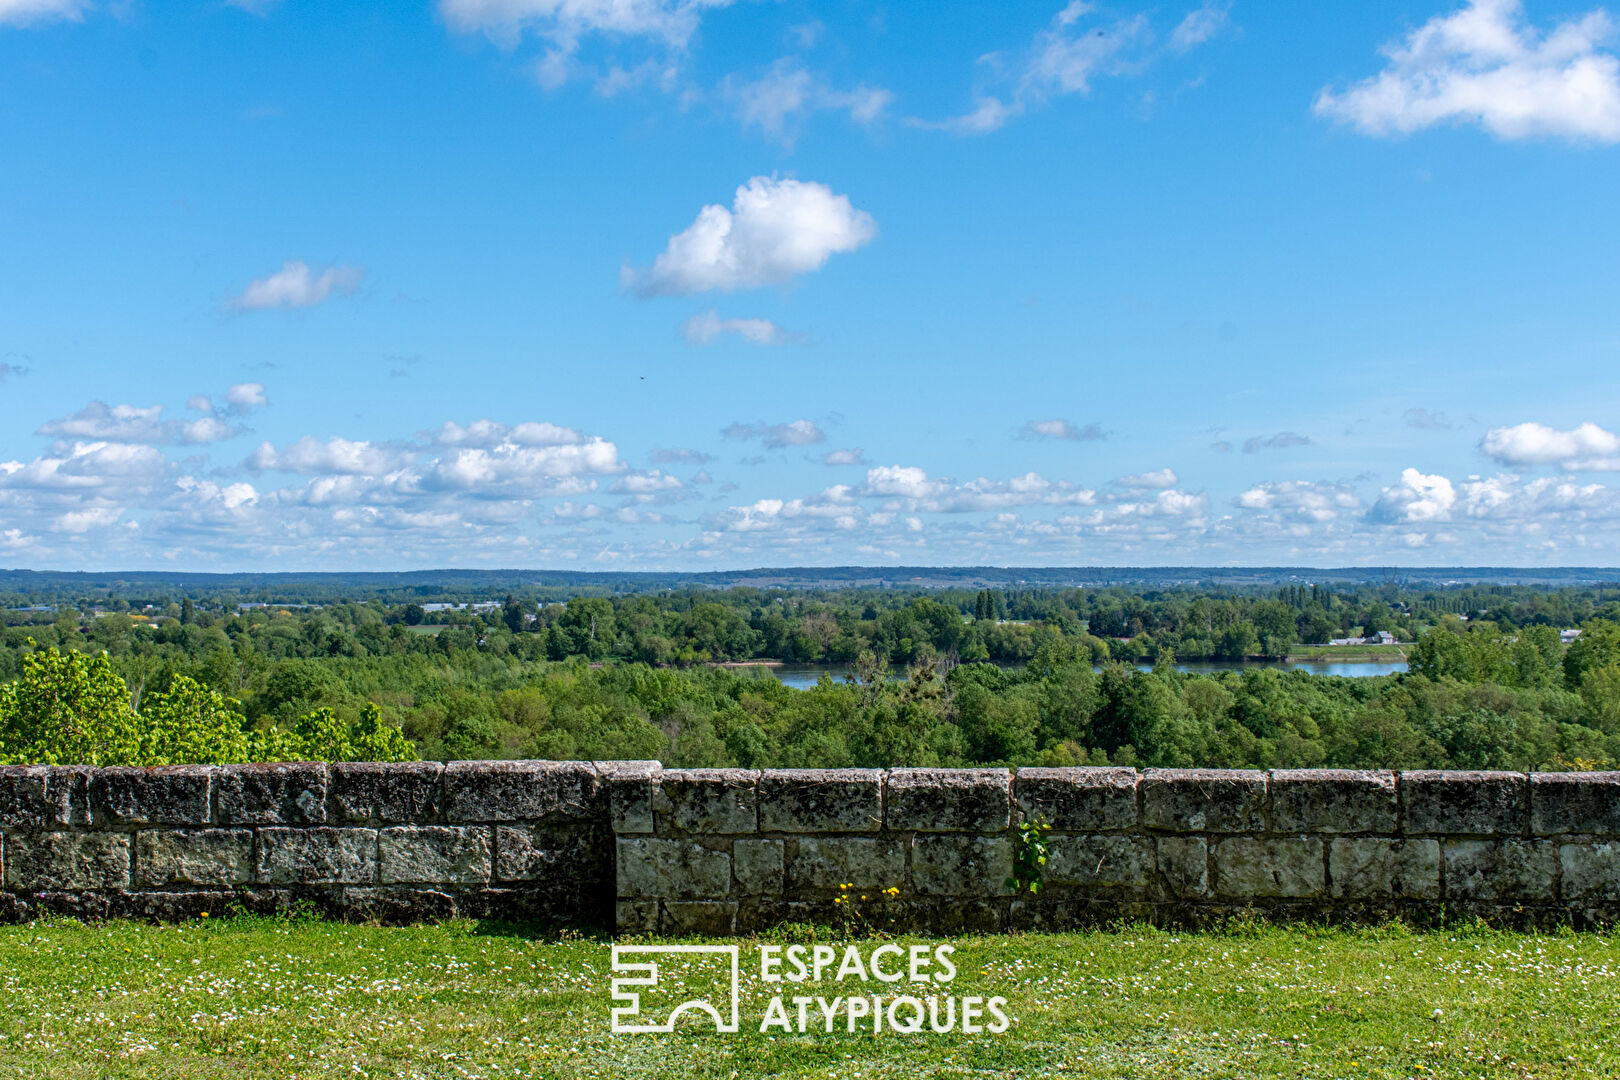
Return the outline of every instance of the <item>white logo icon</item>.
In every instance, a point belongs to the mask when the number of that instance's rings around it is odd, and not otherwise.
[[[611,982],[611,997],[617,1004],[612,1010],[612,1031],[617,1034],[670,1033],[682,1013],[706,1014],[713,1019],[718,1033],[735,1033],[739,1031],[740,970],[738,945],[616,945],[612,946],[611,969],[615,976]],[[730,999],[728,1016],[710,1000],[699,997],[684,1001],[669,1011],[662,1023],[635,1022],[647,1019],[641,1016],[642,993],[633,987],[658,988],[660,983],[660,970],[655,958],[660,955],[679,956],[683,954],[711,954],[725,957],[729,975]],[[633,962],[636,956],[648,956],[647,961]]]

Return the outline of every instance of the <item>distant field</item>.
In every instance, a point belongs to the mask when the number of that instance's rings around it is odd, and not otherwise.
[[[445,629],[448,624],[425,624],[421,625],[407,626],[407,631],[413,634],[435,636],[441,631]]]
[[[542,937],[470,923],[403,929],[260,920],[216,920],[177,926],[45,924],[0,928],[0,1075],[39,1078],[584,1077],[984,1077],[1608,1077],[1620,1074],[1620,942],[1609,935],[1263,929],[1248,933],[1182,935],[1151,930],[957,939],[955,994],[1005,994],[1017,1023],[1003,1035],[761,1035],[746,1021],[741,1034],[610,1035],[607,941]],[[743,1015],[759,1016],[765,985],[746,978]]]
[[[1374,645],[1318,646],[1301,645],[1290,649],[1287,659],[1291,661],[1383,662],[1388,663],[1399,663],[1407,660],[1405,647],[1400,645]]]

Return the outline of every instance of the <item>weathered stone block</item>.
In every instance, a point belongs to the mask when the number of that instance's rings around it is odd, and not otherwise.
[[[1050,850],[1044,873],[1045,884],[1108,889],[1135,889],[1147,887],[1151,882],[1155,864],[1153,840],[1147,837],[1116,835],[1087,836],[1081,835],[1053,835],[1048,838]]]
[[[1004,883],[1013,870],[1013,840],[1006,836],[919,835],[914,838],[911,856],[911,882],[913,892],[926,895],[983,896],[1007,895],[1010,891]],[[899,880],[888,884],[903,885]]]
[[[1258,771],[1205,769],[1179,770],[1152,769],[1145,772],[1140,783],[1143,802],[1143,822],[1146,827],[1174,832],[1205,833],[1265,832],[1266,774]]]
[[[765,770],[759,777],[759,830],[763,832],[804,833],[821,832],[854,833],[877,832],[883,825],[882,802],[883,772],[875,769],[834,769],[830,770]]]
[[[738,904],[734,901],[685,902],[677,901],[668,901],[663,904],[662,933],[670,935],[688,935],[727,936],[735,932]]]
[[[651,834],[655,829],[654,802],[663,765],[656,761],[627,761],[623,762],[595,762],[601,784],[606,788],[612,829],[615,834]]]
[[[1333,896],[1359,900],[1390,899],[1434,899],[1440,896],[1440,849],[1437,841],[1426,839],[1401,840],[1375,837],[1333,839],[1330,844],[1329,869]]]
[[[496,878],[503,881],[548,881],[554,883],[608,882],[612,875],[612,837],[598,827],[553,826],[497,826],[496,831]]]
[[[456,823],[522,821],[561,822],[596,817],[606,810],[596,768],[589,762],[505,761],[457,761],[447,763],[442,777],[445,822]]]
[[[619,838],[617,842],[617,870],[618,896],[628,898],[697,899],[730,897],[732,883],[731,855],[708,849],[687,840],[655,838]]]
[[[88,780],[93,770],[85,767],[3,766],[0,770],[0,827],[40,830],[90,823]]]
[[[739,893],[745,895],[766,895],[779,896],[783,893],[785,860],[783,840],[739,839],[733,845],[733,866]]]
[[[1202,837],[1162,836],[1155,839],[1157,868],[1169,899],[1189,899],[1206,897],[1209,893],[1208,850],[1207,841]]]
[[[1012,781],[1017,805],[1026,820],[1042,819],[1056,830],[1081,833],[1131,828],[1137,824],[1136,790],[1138,775],[1133,768],[1020,768]]]
[[[620,934],[655,934],[658,930],[660,906],[656,900],[617,900],[615,906],[615,927]]]
[[[1215,867],[1215,892],[1221,897],[1235,899],[1258,898],[1304,898],[1320,896],[1324,892],[1325,876],[1322,840],[1312,837],[1267,838],[1233,837],[1213,845],[1213,859]]]
[[[1620,901],[1620,841],[1603,841],[1589,844],[1563,844],[1559,850],[1562,879],[1562,896],[1567,901]]]
[[[758,772],[740,769],[663,770],[654,799],[654,809],[660,834],[692,834],[719,835],[757,832],[758,827],[757,788]]]
[[[7,888],[27,892],[59,890],[128,888],[131,880],[130,836],[123,833],[39,833],[9,833],[5,850],[4,879]]]
[[[326,801],[329,779],[329,766],[324,763],[275,763],[222,766],[215,775],[219,823],[227,825],[317,825],[326,823]]]
[[[400,762],[396,763],[335,763],[331,766],[330,783],[333,801],[340,821],[347,824],[425,824],[439,821],[442,803],[440,782],[444,767],[440,762]]]
[[[176,922],[219,916],[238,898],[232,891],[215,889],[203,890],[187,889],[183,891],[159,891],[117,892],[106,895],[110,916],[145,921]]]
[[[1394,773],[1385,771],[1321,770],[1275,770],[1270,773],[1268,786],[1273,830],[1285,833],[1393,833],[1397,828],[1398,812]]]
[[[206,825],[210,823],[210,784],[215,768],[208,766],[179,765],[150,768],[110,767],[96,770],[90,786],[94,819],[97,825]]]
[[[252,845],[253,837],[250,829],[198,829],[194,830],[147,830],[136,834],[136,880],[139,885],[149,887],[176,885],[215,886],[245,884],[253,881],[255,868]]]
[[[1523,902],[1551,901],[1555,897],[1559,860],[1558,845],[1549,842],[1518,840],[1463,840],[1446,842],[1443,846],[1445,892],[1448,899]]]
[[[1074,835],[1059,834],[1048,837],[1050,849],[1044,875],[1046,885],[1080,886],[1085,888],[1120,889],[1145,888],[1151,884],[1156,860],[1153,840],[1149,837],[1121,835]]]
[[[1404,814],[1404,831],[1408,834],[1437,834],[1503,836],[1516,837],[1524,834],[1527,824],[1527,777],[1521,773],[1473,771],[1410,771],[1400,773],[1398,783]]]
[[[492,864],[491,839],[488,827],[429,826],[388,827],[378,832],[378,853],[379,881],[384,884],[480,884],[490,880]]]
[[[378,833],[373,829],[318,827],[314,828],[265,828],[259,830],[257,881],[273,885],[302,885],[326,883],[349,884],[372,884],[376,882]]]
[[[1537,773],[1530,776],[1531,833],[1538,836],[1577,834],[1620,836],[1620,772],[1599,773]]]
[[[846,882],[854,887],[879,890],[891,886],[904,886],[906,871],[905,852],[898,839],[887,837],[803,837],[796,841],[796,850],[789,859],[788,870],[789,889],[836,889]]]
[[[344,889],[341,900],[344,916],[348,918],[374,920],[386,925],[406,925],[447,920],[457,916],[459,907],[456,896],[444,890],[418,886],[391,885],[380,887],[349,887]]]
[[[885,810],[887,827],[892,830],[918,830],[932,832],[995,832],[1008,829],[1011,818],[1011,775],[1005,769],[896,769],[889,772],[885,786]]]

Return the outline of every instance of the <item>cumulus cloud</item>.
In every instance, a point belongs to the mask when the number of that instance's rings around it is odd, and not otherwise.
[[[1106,438],[1106,434],[1099,424],[1092,422],[1078,427],[1067,420],[1059,418],[1044,420],[1032,420],[1023,425],[1018,436],[1024,439],[1057,439],[1073,441],[1099,441]]]
[[[740,441],[761,441],[766,448],[774,449],[817,444],[825,441],[826,435],[813,421],[801,419],[783,423],[775,424],[734,422],[720,432],[723,438]]]
[[[1244,510],[1279,512],[1283,517],[1315,524],[1328,523],[1360,509],[1361,501],[1353,489],[1344,484],[1301,481],[1267,481],[1255,485],[1240,493],[1233,502]]]
[[[783,57],[756,79],[746,80],[730,75],[721,83],[720,92],[744,126],[757,128],[773,139],[791,145],[804,119],[817,111],[846,112],[855,123],[870,125],[878,121],[893,102],[895,96],[886,89],[859,85],[848,90],[835,89],[809,70],[797,58]]]
[[[1402,471],[1399,482],[1382,490],[1379,498],[1369,513],[1369,519],[1375,522],[1396,524],[1425,523],[1448,520],[1457,501],[1457,494],[1450,480],[1442,475],[1425,474],[1410,466]]]
[[[863,450],[859,447],[832,450],[822,456],[822,463],[829,466],[858,466],[867,464]]]
[[[1500,463],[1513,466],[1532,466],[1556,464],[1570,471],[1620,471],[1620,437],[1590,421],[1565,432],[1538,423],[1528,422],[1512,426],[1489,429],[1479,444],[1482,451]]]
[[[1499,139],[1545,136],[1608,143],[1620,141],[1620,58],[1601,47],[1614,39],[1614,23],[1602,8],[1541,31],[1524,21],[1520,0],[1474,0],[1456,12],[1432,18],[1401,41],[1384,46],[1386,69],[1340,93],[1325,87],[1315,100],[1314,111],[1374,136],[1407,134],[1441,123],[1476,123]]]
[[[228,424],[211,415],[189,421],[164,420],[162,405],[140,407],[126,404],[110,405],[100,401],[94,401],[68,416],[44,422],[35,433],[47,437],[158,445],[175,443],[206,444],[232,438],[246,429]]]
[[[614,483],[609,490],[616,493],[636,495],[650,495],[681,490],[684,486],[679,479],[654,469],[646,472],[638,472],[627,474]]]
[[[1268,449],[1285,449],[1311,445],[1312,441],[1309,437],[1290,431],[1284,431],[1268,436],[1252,436],[1242,443],[1242,453],[1251,454]],[[1218,448],[1227,449],[1230,447],[1215,443]]]
[[[982,477],[962,483],[943,478],[930,477],[923,469],[913,466],[879,466],[869,469],[860,494],[867,496],[901,499],[907,509],[941,513],[957,513],[998,510],[1012,507],[1046,505],[1050,506],[1087,505],[1095,501],[1097,493],[1066,481],[1053,481],[1033,472],[1002,482]]]
[[[854,207],[848,198],[819,183],[759,176],[738,188],[731,209],[717,204],[703,207],[692,226],[671,237],[666,248],[648,269],[623,268],[622,282],[641,296],[686,295],[714,290],[728,292],[782,283],[798,275],[819,270],[833,254],[853,252],[876,238],[877,226],[871,215]]]
[[[1118,486],[1130,489],[1166,489],[1175,487],[1179,482],[1179,478],[1173,469],[1167,467],[1162,469],[1118,477],[1114,482]]]
[[[519,446],[560,446],[577,445],[587,441],[587,436],[577,430],[547,422],[528,421],[511,426],[483,418],[463,426],[450,421],[423,436],[428,443],[443,447],[477,447],[487,449],[509,444]]]
[[[686,344],[697,346],[710,345],[723,336],[732,335],[752,345],[773,346],[788,344],[795,337],[770,320],[762,318],[722,318],[713,309],[691,317],[680,325]]]
[[[229,304],[233,310],[244,311],[317,306],[335,295],[348,295],[353,293],[364,276],[364,269],[353,266],[334,266],[316,270],[303,261],[290,260],[281,269],[265,277],[253,281]]]
[[[57,20],[80,21],[91,6],[89,0],[0,0],[0,26],[23,26]]]
[[[407,452],[391,449],[363,440],[350,440],[335,436],[324,440],[306,436],[279,450],[270,442],[261,443],[244,462],[245,467],[256,472],[267,471],[281,471],[309,475],[381,475],[401,466],[411,457]]]

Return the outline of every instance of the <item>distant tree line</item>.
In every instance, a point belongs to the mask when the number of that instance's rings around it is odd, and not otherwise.
[[[151,612],[10,611],[0,646],[0,760],[162,760],[418,754],[427,758],[658,758],[673,765],[822,766],[1133,763],[1137,765],[1580,768],[1620,762],[1620,604],[1602,589],[1479,588],[1415,593],[1388,586],[1343,591],[1294,586],[1249,592],[1028,590],[799,592],[745,589],[572,599],[547,605],[510,596],[483,610],[361,603],[240,611],[197,602]],[[1176,659],[1285,653],[1296,641],[1383,626],[1411,645],[1409,674],[1352,680],[1260,669],[1196,675],[1175,670]],[[848,671],[805,692],[787,688],[769,676],[708,666],[760,657],[821,661]],[[1577,624],[1583,633],[1566,648],[1557,631]]]

